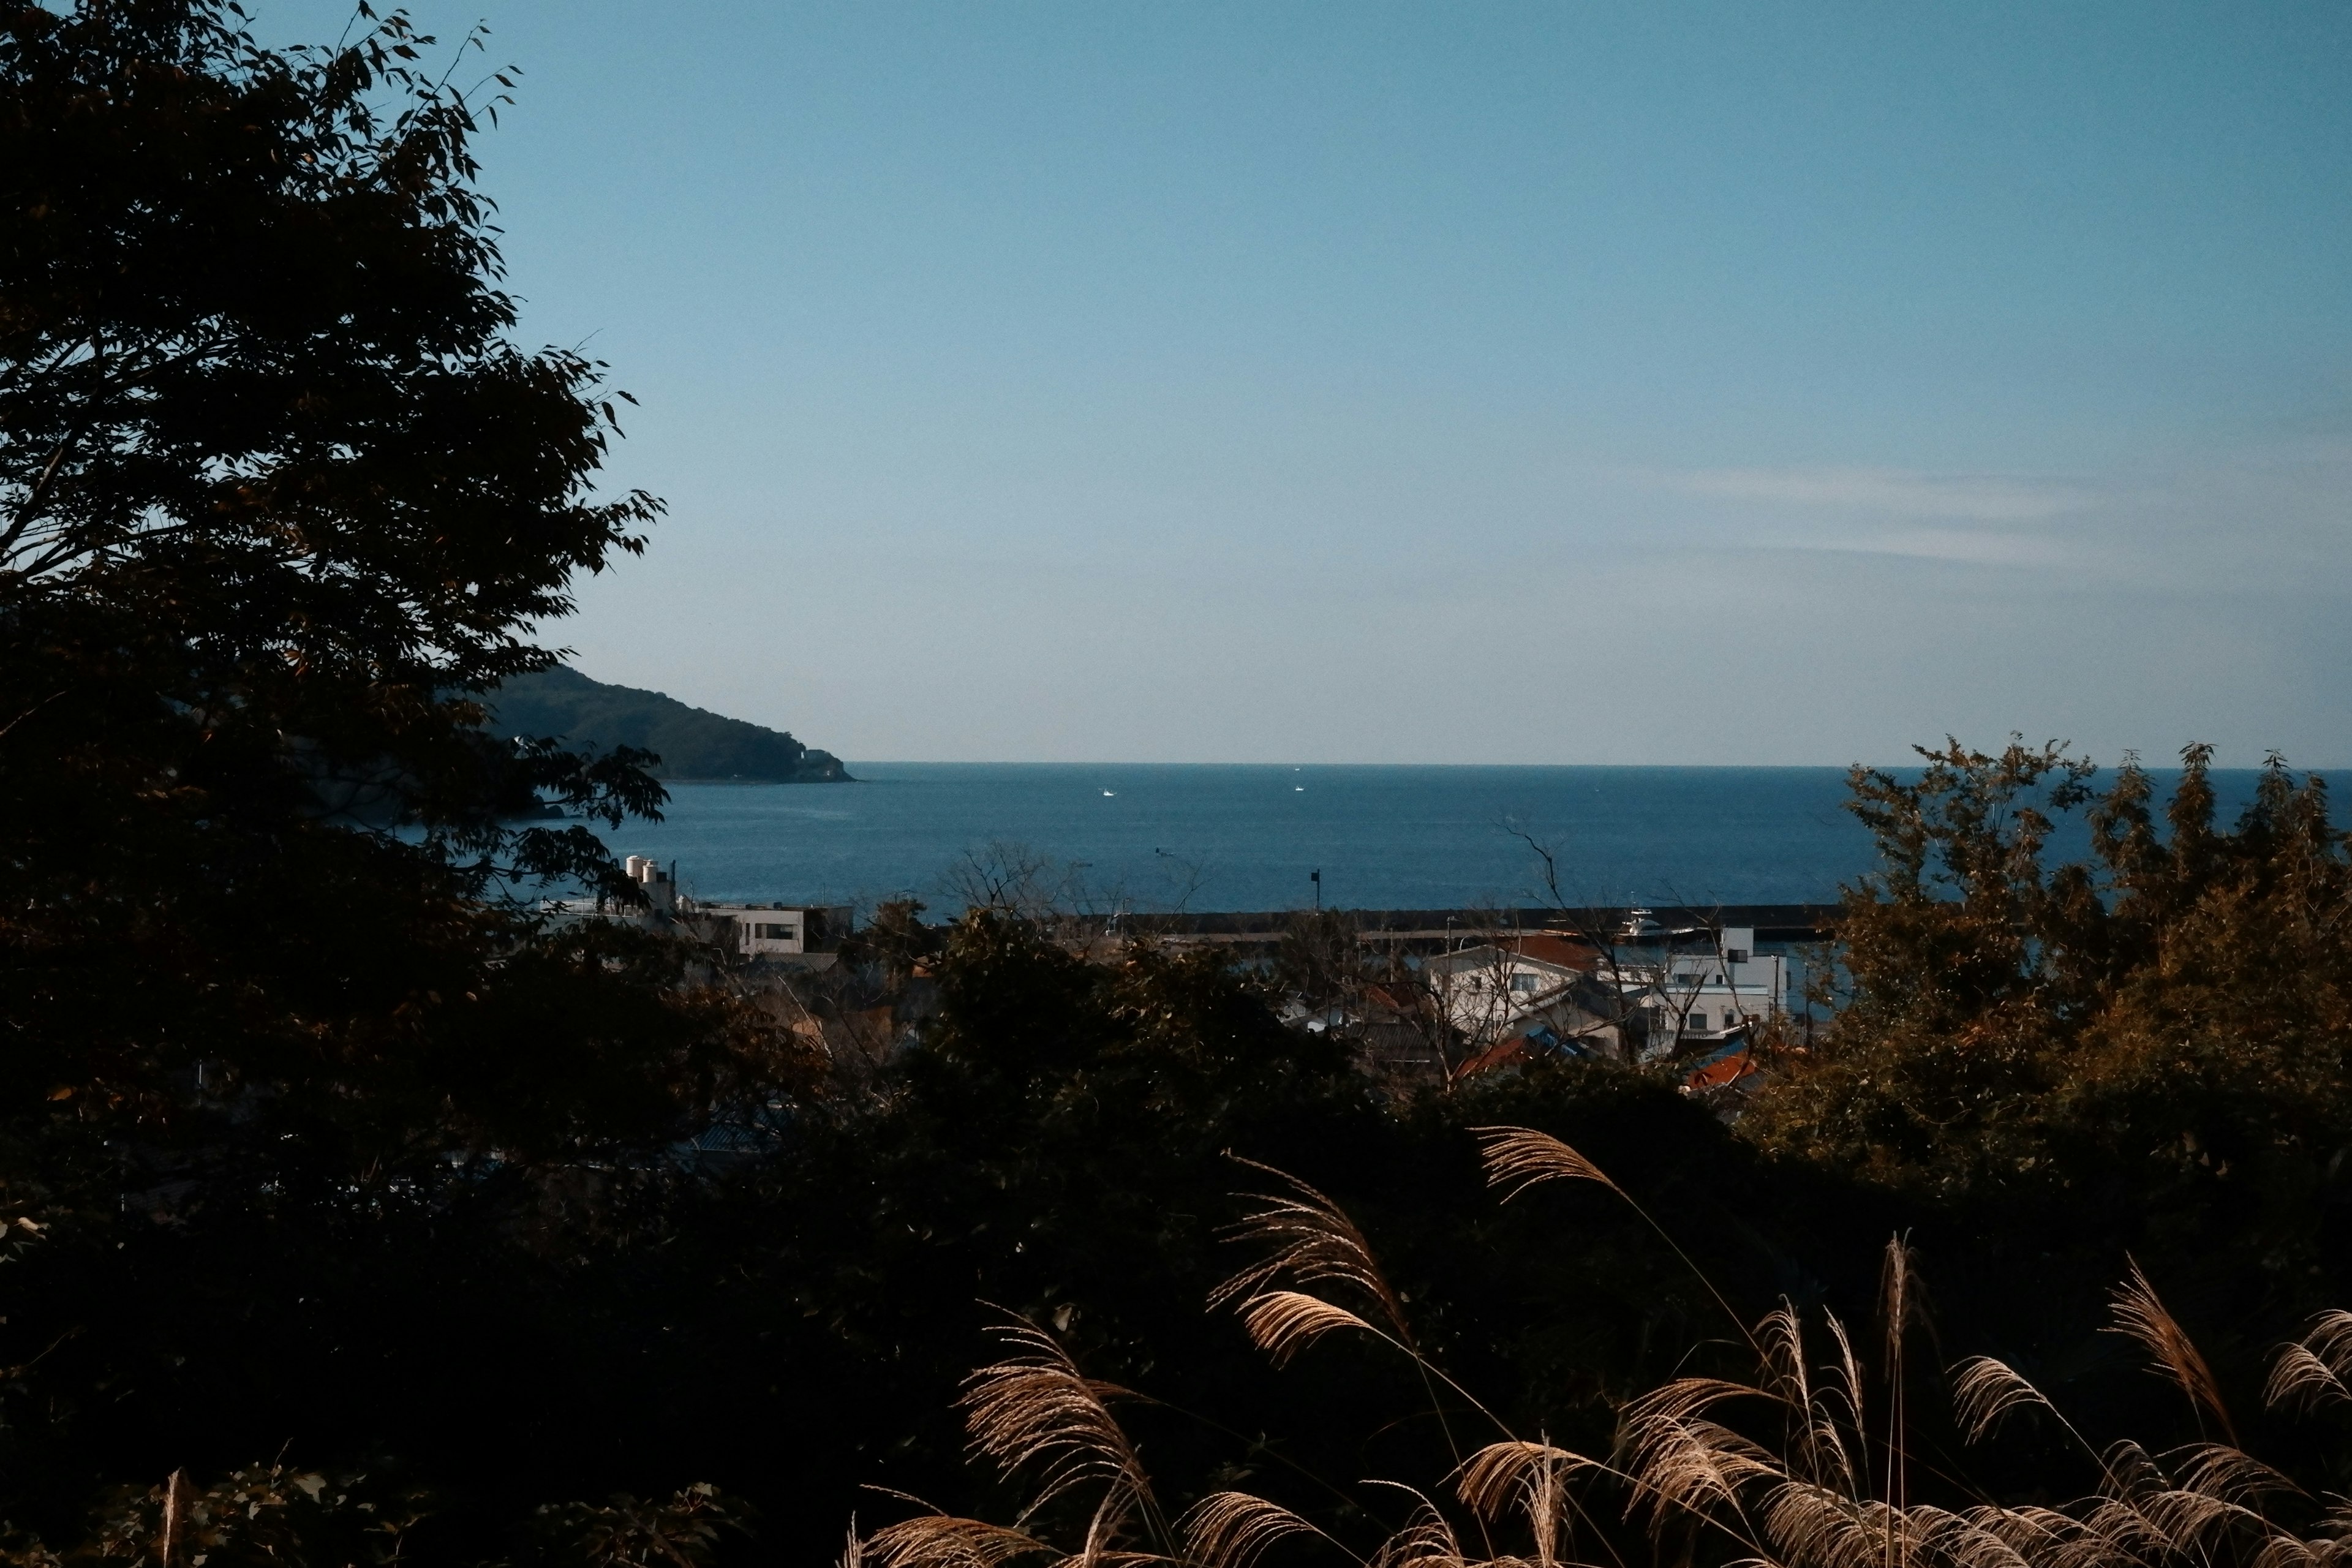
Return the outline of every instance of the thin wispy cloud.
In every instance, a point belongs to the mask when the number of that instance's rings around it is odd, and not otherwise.
[[[2069,552],[2062,542],[2045,536],[2005,531],[1969,530],[1924,526],[1841,534],[1826,532],[1813,537],[1784,542],[1784,547],[1884,554],[1969,564],[2022,567],[2053,565],[2065,560]]]
[[[1647,487],[1689,499],[1703,510],[1697,524],[1710,539],[1762,550],[1874,554],[2001,568],[2061,572],[2067,577],[2190,593],[2261,589],[2309,594],[2339,580],[2352,555],[2352,449],[2334,437],[2286,440],[2183,463],[2060,479],[1841,466],[1649,471],[1641,478]]]
[[[1724,499],[1900,516],[1996,522],[2035,521],[2081,510],[2098,503],[2098,492],[2075,482],[1994,475],[1938,474],[1892,468],[1812,467],[1805,468],[1710,469],[1675,475],[1668,482],[1688,492]]]

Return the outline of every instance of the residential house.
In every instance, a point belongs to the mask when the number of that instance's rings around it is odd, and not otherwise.
[[[1536,1039],[1544,1048],[1617,1056],[1622,1049],[1615,1012],[1595,984],[1607,966],[1598,949],[1552,931],[1508,934],[1426,959],[1422,969],[1446,1022],[1472,1047],[1487,1047],[1522,1038]]]

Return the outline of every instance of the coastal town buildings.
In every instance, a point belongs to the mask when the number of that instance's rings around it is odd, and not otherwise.
[[[1560,1039],[1622,1058],[1629,1049],[1643,1059],[1746,1034],[1785,1011],[1790,978],[1785,957],[1757,953],[1751,927],[1703,933],[1704,946],[1696,951],[1614,949],[1609,952],[1556,932],[1535,932],[1500,937],[1430,958],[1423,965],[1448,1024],[1474,1044],[1491,1044],[1542,1026]]]
[[[702,921],[725,921],[730,931],[713,933],[715,939],[744,959],[758,960],[821,956],[824,945],[851,930],[855,912],[846,906],[695,902],[692,913]]]
[[[784,961],[801,967],[823,967],[832,957],[825,950],[856,929],[853,906],[776,902],[765,903],[726,902],[698,900],[681,891],[674,862],[667,865],[647,856],[631,855],[623,862],[625,874],[643,892],[646,903],[640,909],[608,909],[599,902],[573,899],[550,901],[544,910],[560,922],[585,919],[616,919],[658,927],[680,927],[746,961]]]
[[[1753,1046],[1790,1008],[1792,966],[1783,952],[1759,952],[1754,926],[1717,926],[1686,910],[1672,927],[1639,910],[1585,927],[1594,933],[1500,927],[1490,919],[1466,931],[1464,911],[1411,911],[1411,921],[1360,925],[1349,916],[1290,914],[1191,916],[1130,932],[1117,916],[1066,917],[1053,938],[1095,963],[1127,963],[1136,942],[1220,947],[1267,982],[1278,1017],[1292,1028],[1348,1038],[1369,1073],[1395,1083],[1449,1081],[1520,1067],[1543,1058],[1594,1058],[1655,1067],[1696,1093],[1760,1082]],[[675,865],[631,855],[624,865],[646,901],[622,909],[574,900],[547,906],[556,920],[613,919],[692,937],[724,967],[833,1058],[880,1061],[890,1052],[918,1046],[932,1004],[913,994],[931,984],[922,967],[878,961],[877,949],[854,942],[855,910],[846,905],[702,900],[682,889]],[[1777,946],[1795,939],[1785,924],[1772,932]],[[1308,930],[1326,940],[1322,948],[1303,942]]]
[[[1650,1063],[1674,1063],[1686,1088],[1696,1093],[1742,1084],[1758,1071],[1752,1047],[1764,1025],[1787,1014],[1791,975],[1784,955],[1757,952],[1753,928],[1643,931],[1633,945],[1601,947],[1553,932],[1512,933],[1432,956],[1422,967],[1445,1025],[1462,1041],[1461,1077],[1504,1069],[1542,1056],[1598,1057]]]
[[[1427,958],[1422,968],[1445,1023],[1473,1046],[1481,1047],[1542,1030],[1580,1054],[1594,1052],[1618,1058],[1623,1055],[1622,1032],[1616,1020],[1620,1012],[1602,993],[1598,978],[1608,968],[1600,950],[1551,932],[1529,932],[1474,944]]]

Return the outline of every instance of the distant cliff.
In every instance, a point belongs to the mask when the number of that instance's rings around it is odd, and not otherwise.
[[[511,680],[488,700],[494,712],[488,728],[499,734],[556,737],[576,745],[638,747],[659,754],[656,775],[667,780],[736,780],[745,782],[845,782],[850,779],[837,757],[808,748],[789,734],[692,707],[658,692],[601,683],[563,666]]]

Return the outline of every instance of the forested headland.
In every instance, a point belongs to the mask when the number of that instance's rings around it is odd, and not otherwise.
[[[569,746],[594,748],[630,747],[657,758],[646,770],[658,779],[760,783],[846,782],[850,778],[838,757],[806,746],[790,734],[691,706],[662,693],[596,681],[568,667],[559,666],[510,677],[487,697],[488,733],[505,737],[551,737]]]
[[[544,638],[582,574],[626,567],[661,516],[656,499],[595,488],[627,403],[593,361],[521,346],[471,147],[496,102],[447,88],[446,52],[393,16],[330,48],[269,50],[208,0],[0,7],[0,772],[10,812],[0,931],[0,1550],[16,1564],[664,1563],[851,1561],[903,1568],[1039,1563],[1780,1563],[1793,1568],[2306,1568],[2352,1553],[2352,865],[2322,781],[2275,764],[2242,817],[2218,820],[2200,750],[2170,794],[2055,747],[1937,748],[1918,773],[1854,772],[1852,799],[1879,857],[1843,898],[1832,1019],[1759,1044],[1771,1079],[1730,1121],[1644,1067],[1559,1060],[1434,1086],[1384,1079],[1339,1032],[1286,1027],[1266,975],[1149,942],[1078,948],[1023,910],[982,908],[947,926],[897,905],[841,954],[837,1010],[884,1026],[887,1049],[848,1051],[745,984],[725,954],[619,921],[550,926],[535,900],[552,881],[641,900],[585,824],[518,817],[523,801],[614,824],[662,807],[644,749],[491,729],[493,693],[558,666]],[[2088,857],[2056,864],[2052,823],[2087,819]]]

